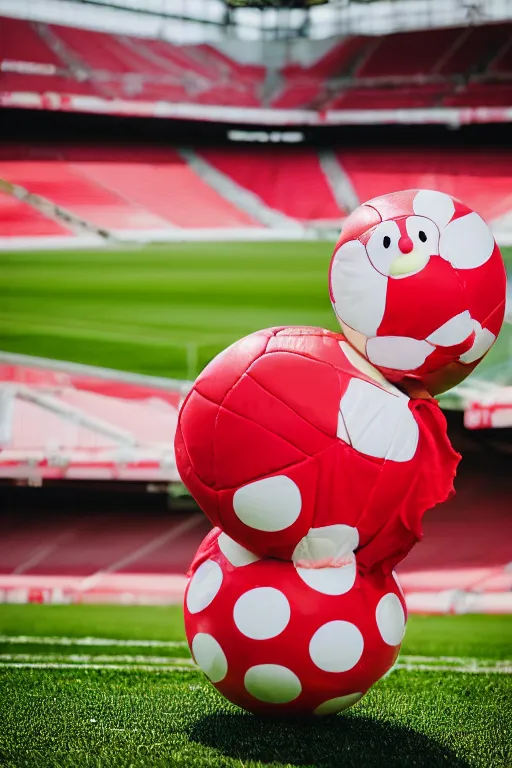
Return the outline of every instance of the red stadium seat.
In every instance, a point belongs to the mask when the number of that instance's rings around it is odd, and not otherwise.
[[[72,234],[55,221],[45,216],[36,209],[25,203],[0,191],[0,237],[50,236],[69,235]]]
[[[93,83],[79,81],[72,77],[66,77],[53,75],[51,76],[32,74],[24,74],[8,72],[0,72],[0,92],[20,92],[44,94],[49,93],[85,95],[99,95]]]
[[[507,24],[493,25],[469,28],[462,32],[452,46],[440,60],[439,66],[435,67],[437,72],[444,75],[463,74],[469,72],[480,65],[484,67],[494,52],[502,50],[505,42],[510,40],[511,30],[511,25]]]
[[[209,149],[201,150],[201,155],[216,167],[243,187],[255,193],[269,206],[299,220],[338,219],[345,214],[338,206],[321,168],[316,152],[308,149],[272,149],[255,147],[250,149]]]
[[[0,19],[0,61],[13,59],[56,66],[60,71],[52,77],[29,74],[0,73],[0,90],[5,93],[55,93],[67,95],[90,95],[112,100],[183,103],[217,106],[266,107],[277,109],[346,109],[369,110],[423,108],[441,106],[511,106],[510,86],[504,78],[512,72],[511,24],[487,25],[471,28],[439,29],[393,34],[375,38],[367,36],[350,36],[336,43],[319,58],[311,62],[292,61],[280,68],[280,83],[272,93],[264,93],[265,67],[241,63],[212,45],[176,45],[167,41],[118,35],[55,25],[49,28],[73,58],[87,70],[87,79],[78,81],[68,69],[68,58],[61,61],[43,39],[43,26],[19,20]],[[463,88],[460,83],[476,76],[480,81]],[[489,76],[502,80],[484,85]]]
[[[61,68],[64,64],[47,45],[37,31],[36,27],[27,21],[1,17],[0,22],[0,60],[11,60],[44,64],[50,64]]]
[[[374,88],[354,88],[340,94],[326,105],[328,109],[353,109],[362,110],[420,108],[432,106],[441,98],[446,91],[446,86],[437,84],[412,87],[392,88],[391,87],[378,89]]]
[[[4,159],[0,159],[0,176],[46,198],[99,227],[121,230],[158,230],[174,226],[195,228],[244,227],[258,225],[250,217],[227,201],[208,185],[171,149],[159,152],[107,149],[99,154],[94,150],[62,151],[42,160],[33,159],[38,150],[32,150],[32,157],[23,161],[9,159],[9,153],[3,153]]]
[[[357,77],[373,77],[428,74],[439,60],[444,51],[450,48],[463,32],[459,29],[437,30],[401,33],[383,36],[378,44],[371,52],[357,72]]]
[[[483,151],[430,148],[414,149],[396,149],[388,148],[384,151],[376,149],[338,151],[337,155],[350,178],[360,200],[364,201],[396,189],[427,188],[437,189],[459,198],[490,220],[510,211],[510,191],[512,187],[512,152],[487,148]]]
[[[463,107],[477,106],[494,107],[512,107],[512,81],[509,83],[471,83],[464,89],[457,93],[447,96],[442,103],[446,106]]]
[[[71,49],[89,68],[114,73],[161,74],[167,72],[165,68],[148,59],[124,43],[124,38],[113,35],[76,28],[57,26],[51,26],[52,30],[57,37]]]

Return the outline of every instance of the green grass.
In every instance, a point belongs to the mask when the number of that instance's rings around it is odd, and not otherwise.
[[[195,243],[96,251],[0,253],[0,349],[17,352],[172,377],[193,377],[215,354],[241,336],[264,327],[291,324],[305,324],[338,329],[329,301],[326,275],[333,245],[327,242],[300,242],[296,243]],[[509,325],[485,362],[494,366],[508,357],[512,333]],[[512,248],[504,251],[510,264],[512,258]]]
[[[356,707],[343,715],[317,721],[288,722],[263,720],[245,713],[225,702],[201,674],[193,669],[162,672],[138,668],[148,653],[177,660],[188,653],[185,647],[155,648],[37,644],[37,636],[69,638],[93,637],[180,642],[184,638],[181,611],[177,608],[155,608],[104,606],[33,606],[1,605],[0,610],[1,658],[15,658],[72,659],[72,654],[102,654],[102,669],[81,669],[78,656],[72,669],[35,669],[4,667],[0,670],[0,765],[45,768],[49,766],[224,766],[241,768],[300,766],[415,768],[458,767],[511,768],[510,725],[512,714],[510,675],[431,671],[395,671],[379,682]],[[486,616],[411,617],[401,653],[412,655],[438,656],[447,655],[493,659],[511,658],[512,617]],[[108,653],[132,657],[133,666],[122,670],[108,669]],[[10,642],[7,636],[31,635],[33,644]]]

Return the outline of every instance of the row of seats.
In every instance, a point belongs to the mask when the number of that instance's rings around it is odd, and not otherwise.
[[[65,498],[45,504],[44,498],[32,509],[26,501],[23,507],[8,500],[0,520],[0,574],[79,575],[85,577],[102,570],[137,574],[150,573],[158,574],[185,573],[197,548],[209,529],[208,519],[202,515],[197,517],[197,524],[182,532],[177,542],[169,533],[186,519],[176,514],[164,514],[158,503],[145,501],[143,513],[135,500],[118,507],[101,498],[92,509],[87,509],[87,498],[75,500],[73,508],[66,507]],[[499,586],[510,559],[509,543],[512,535],[509,480],[500,469],[492,473],[478,465],[477,459],[468,458],[469,468],[462,467],[457,479],[457,494],[448,502],[430,510],[424,519],[424,539],[398,568],[400,576],[411,591],[430,591],[450,589],[501,590]]]
[[[230,203],[203,181],[173,149],[161,151],[143,150],[138,152],[109,150],[93,152],[70,149],[39,151],[35,147],[23,158],[23,152],[14,153],[4,152],[0,157],[0,177],[43,197],[101,228],[130,231],[141,230],[160,230],[174,227],[193,228],[231,228],[256,226],[257,222]],[[24,220],[19,220],[20,229],[24,230]]]
[[[17,237],[21,236],[37,238],[41,237],[70,235],[68,231],[57,222],[47,217],[31,206],[5,193],[0,190],[0,231],[1,237]]]
[[[118,231],[152,231],[173,228],[236,228],[261,226],[258,222],[210,186],[172,149],[54,147],[0,147],[0,177],[47,199],[98,227]],[[361,202],[396,188],[435,188],[462,199],[490,220],[499,218],[512,208],[512,152],[487,150],[426,149],[337,149],[335,153]],[[251,192],[269,207],[301,222],[330,221],[339,222],[346,213],[336,200],[314,149],[294,147],[248,148],[198,148],[198,154],[212,166],[241,187]],[[69,234],[62,226],[44,217],[33,208],[6,195],[0,195],[0,214],[3,236],[37,236]]]
[[[426,30],[388,35],[380,38],[357,36],[343,40],[312,66],[291,65],[282,70],[284,84],[271,102],[275,108],[306,106],[324,109],[367,109],[448,106],[512,106],[512,82],[502,82],[501,78],[512,75],[512,24],[497,24],[470,28]]]
[[[292,63],[280,68],[281,84],[263,98],[265,67],[240,64],[212,46],[206,45],[179,46],[160,40],[150,40],[55,25],[34,24],[16,19],[0,18],[0,92],[19,92],[97,96],[103,98],[246,107],[271,106],[275,108],[346,109],[374,109],[446,106],[512,106],[512,45],[512,23],[460,29],[445,29],[393,34],[379,38],[355,36],[344,39],[317,60],[307,65]],[[1,70],[2,61],[35,63],[53,67],[54,74],[22,74]]]
[[[231,105],[254,107],[260,106],[259,90],[265,75],[265,68],[240,65],[209,46],[175,46],[162,40],[148,40],[56,25],[39,25],[16,19],[0,18],[0,61],[27,62],[52,66],[58,72],[53,75],[0,72],[0,91],[11,91],[89,95],[107,98]]]
[[[6,509],[0,520],[0,574],[32,574],[76,576],[88,576],[99,571],[111,571],[114,564],[119,564],[114,571],[139,574],[153,573],[164,574],[186,572],[199,544],[210,528],[206,516],[201,516],[196,526],[180,534],[178,547],[169,532],[181,525],[185,518],[176,515],[164,515],[154,504],[142,511],[133,508],[133,503],[122,510],[104,501],[87,512],[79,502],[67,510],[61,501],[48,508],[26,509],[21,516]],[[162,539],[161,545],[154,545],[158,538]],[[151,543],[150,551],[146,553],[147,545]]]
[[[465,201],[468,205],[481,213],[487,220],[492,221],[512,209],[512,153],[501,148],[492,148],[468,150],[464,149],[431,147],[411,148],[364,149],[337,150],[337,157],[348,175],[359,199],[363,201],[388,192],[394,189],[433,188],[447,193]]]

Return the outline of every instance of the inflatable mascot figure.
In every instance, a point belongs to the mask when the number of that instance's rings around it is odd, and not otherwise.
[[[432,397],[464,379],[485,355],[499,333],[504,315],[506,286],[503,260],[490,230],[479,215],[446,194],[425,190],[410,190],[377,198],[362,205],[347,219],[328,271],[330,296],[342,333],[307,327],[272,328],[252,333],[222,352],[200,374],[181,408],[175,443],[177,466],[183,481],[214,526],[193,558],[185,598],[185,627],[194,661],[226,698],[249,711],[273,717],[335,714],[355,704],[395,663],[404,633],[407,613],[404,597],[393,569],[421,537],[423,513],[452,496],[459,455],[451,448],[442,411]]]

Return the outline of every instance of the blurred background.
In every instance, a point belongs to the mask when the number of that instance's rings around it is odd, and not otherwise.
[[[195,376],[214,355],[243,334],[271,325],[308,324],[337,329],[327,291],[327,269],[333,245],[346,216],[367,198],[403,188],[427,187],[453,194],[483,215],[494,231],[508,265],[512,263],[512,0],[340,0],[327,3],[304,0],[0,0],[0,602],[167,604],[181,601],[187,567],[209,525],[181,484],[174,465],[173,440],[179,404]],[[512,337],[510,302],[502,334],[482,365],[468,380],[440,398],[454,445],[463,455],[455,499],[425,517],[425,539],[399,569],[410,610],[425,613],[512,613]]]

